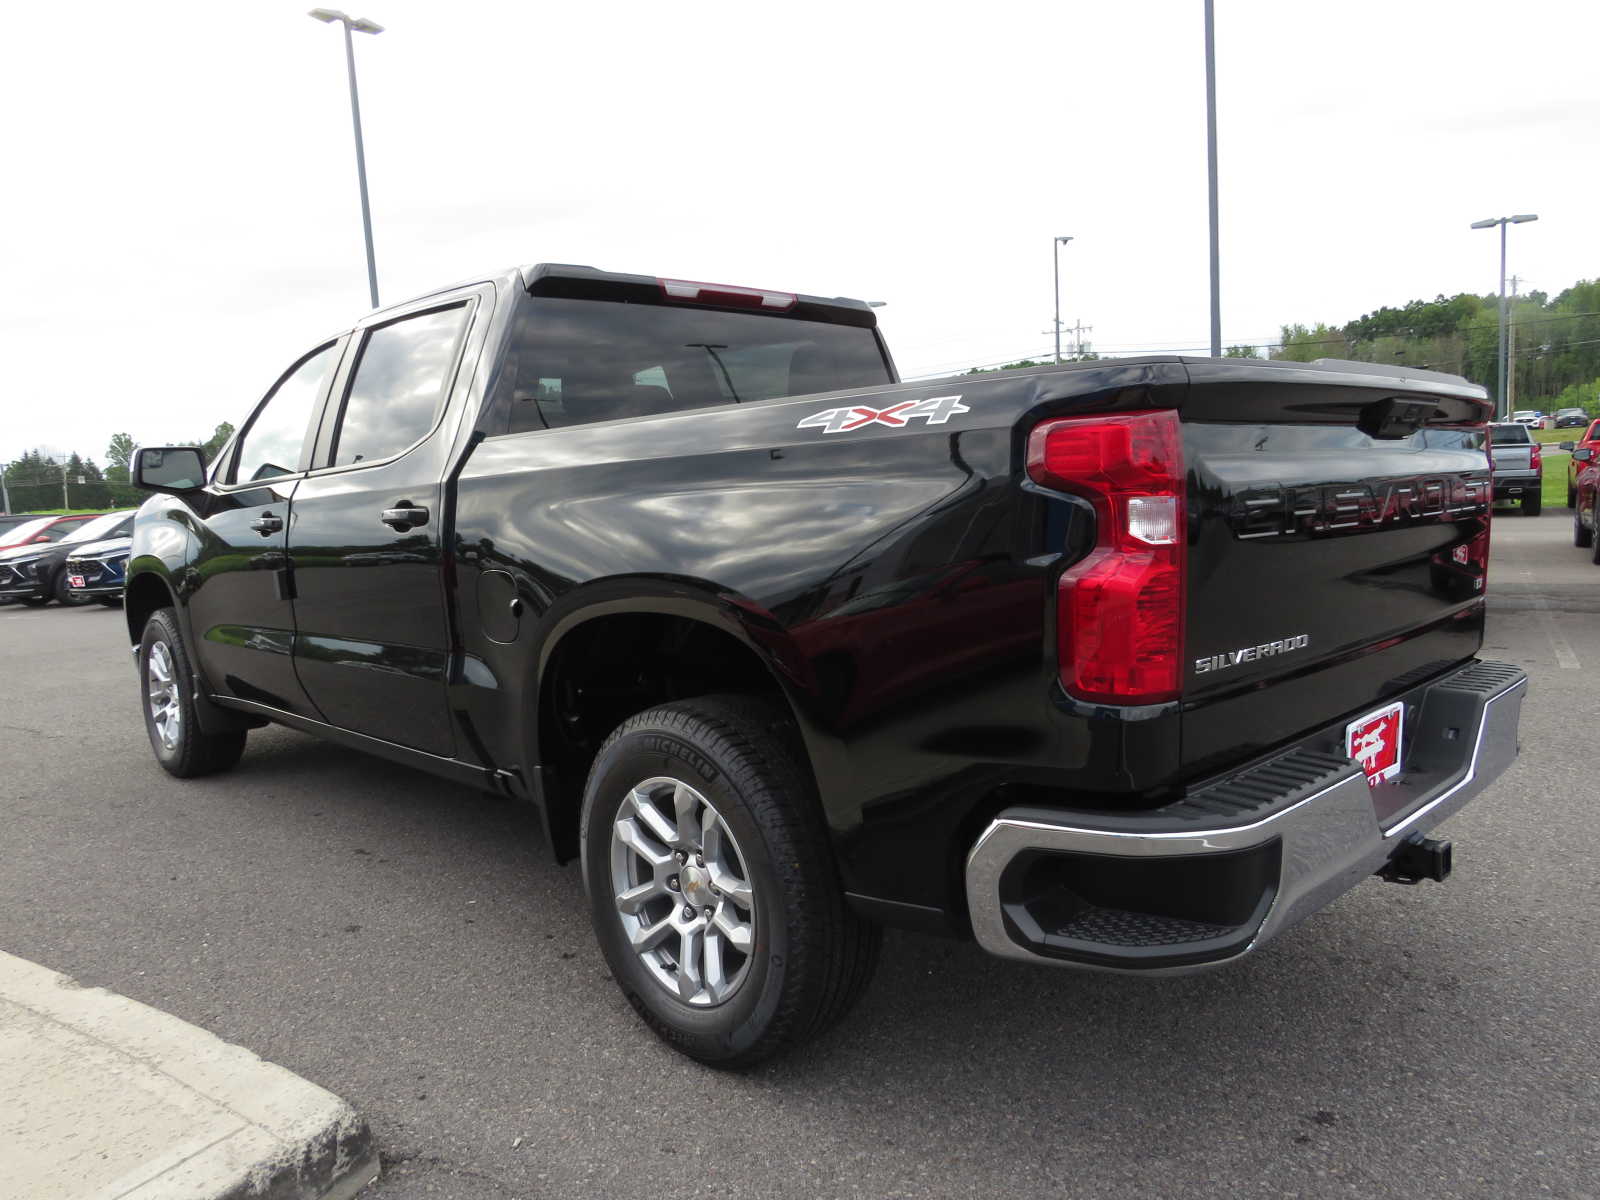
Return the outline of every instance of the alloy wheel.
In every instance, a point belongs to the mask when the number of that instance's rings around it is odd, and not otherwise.
[[[174,662],[169,646],[163,641],[152,642],[146,661],[147,700],[152,721],[163,747],[170,751],[176,749],[180,737],[182,716]]]
[[[654,979],[670,994],[693,1007],[710,1007],[724,1003],[736,993],[748,974],[758,911],[746,861],[725,821],[706,797],[690,785],[669,777],[654,777],[637,784],[625,796],[613,823],[611,842],[611,877],[615,906],[628,943]]]

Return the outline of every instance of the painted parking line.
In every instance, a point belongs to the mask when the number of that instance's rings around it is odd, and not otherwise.
[[[1555,615],[1549,608],[1542,597],[1530,589],[1525,598],[1538,615],[1539,620],[1551,644],[1558,665],[1561,669],[1576,670],[1581,669],[1581,663],[1555,620]],[[1523,567],[1520,572],[1531,588],[1534,584],[1534,574],[1530,569]]]

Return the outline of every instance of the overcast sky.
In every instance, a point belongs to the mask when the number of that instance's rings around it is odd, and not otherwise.
[[[356,41],[380,282],[385,302],[503,266],[544,260],[887,301],[879,319],[906,377],[1041,353],[1050,345],[1052,235],[1075,236],[1062,255],[1064,319],[1082,319],[1102,353],[1204,348],[1208,334],[1201,0],[920,3],[485,3],[373,0],[355,11],[388,27]],[[0,265],[3,269],[0,459],[37,445],[102,456],[114,430],[146,442],[203,437],[221,420],[238,421],[282,367],[368,307],[340,32],[306,17],[307,2],[123,3],[0,8]],[[1476,218],[1535,211],[1541,221],[1512,230],[1512,271],[1551,293],[1600,270],[1600,2],[1530,0],[1514,5],[1435,0],[1217,0],[1224,341],[1270,342],[1285,321],[1340,323],[1385,303],[1497,286],[1496,235],[1466,228]]]

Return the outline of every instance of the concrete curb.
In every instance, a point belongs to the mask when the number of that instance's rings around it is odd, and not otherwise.
[[[378,1175],[377,1150],[365,1122],[341,1098],[204,1030],[101,988],[86,988],[67,977],[0,951],[0,1155],[9,1194],[47,1200],[346,1200]]]

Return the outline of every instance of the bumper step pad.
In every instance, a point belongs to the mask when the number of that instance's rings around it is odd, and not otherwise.
[[[1404,773],[1394,781],[1370,787],[1360,765],[1342,753],[1346,718],[1331,723],[1275,755],[1194,788],[1184,797],[1159,808],[1129,813],[1021,806],[1002,811],[978,838],[967,858],[965,887],[975,935],[982,947],[1000,956],[1119,971],[1182,973],[1213,966],[1255,949],[1391,863],[1398,850],[1439,824],[1493,781],[1516,758],[1518,719],[1527,675],[1511,664],[1475,661],[1392,694],[1408,708]]]

